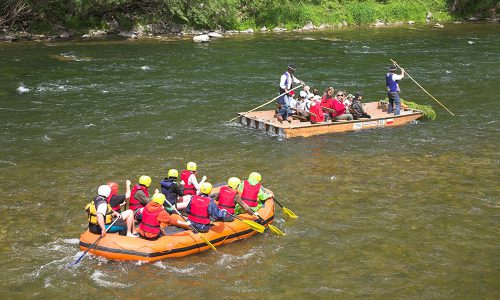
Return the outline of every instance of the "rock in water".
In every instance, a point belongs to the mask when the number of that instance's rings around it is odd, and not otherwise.
[[[196,43],[200,43],[209,42],[210,38],[208,34],[201,34],[203,35],[198,35],[193,37],[193,41]]]

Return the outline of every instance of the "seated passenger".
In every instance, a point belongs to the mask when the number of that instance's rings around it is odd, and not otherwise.
[[[334,99],[333,103],[333,107],[335,111],[333,118],[335,120],[353,120],[353,116],[349,113],[346,113],[346,109],[343,103],[344,97],[345,97],[345,93],[341,91],[339,91],[336,98]]]
[[[165,195],[166,199],[164,206],[167,212],[171,213],[175,210],[168,204],[174,205],[179,210],[184,209],[187,205],[188,201],[183,201],[183,194],[180,188],[177,183],[178,173],[177,169],[170,169],[168,172],[166,177],[160,182],[161,188],[162,193]],[[179,198],[181,201],[178,203]]]
[[[251,215],[254,215],[254,213],[249,206],[244,203],[238,194],[238,188],[241,182],[239,178],[235,177],[231,177],[228,181],[227,186],[223,186],[220,190],[215,196],[215,200],[218,200],[218,207],[222,210],[226,210],[230,214],[235,214],[235,207],[237,203],[242,208]]]
[[[248,180],[244,180],[239,186],[238,190],[240,195],[241,200],[248,206],[250,210],[254,212],[254,215],[258,215],[257,211],[262,207],[262,203],[273,196],[272,194],[266,193],[260,183],[261,179],[261,175],[257,172],[253,172],[249,175]],[[246,212],[247,210],[239,204],[236,204],[235,209],[235,214],[241,214]]]
[[[363,92],[358,92],[353,100],[350,110],[350,111],[354,118],[356,120],[360,118],[366,118],[370,119],[371,117],[370,115],[366,114],[365,109],[364,111],[362,100],[363,96]]]
[[[203,176],[202,181],[198,182],[196,177],[197,169],[197,164],[193,162],[188,162],[186,169],[182,171],[180,184],[183,192],[183,202],[189,202],[192,196],[197,194],[200,189],[201,184],[206,180],[206,176]]]
[[[189,228],[189,223],[175,219],[170,216],[165,210],[163,205],[166,199],[165,195],[161,193],[157,193],[152,196],[152,201],[147,204],[144,208],[141,222],[139,226],[138,232],[140,237],[147,240],[156,240],[162,236],[163,229],[160,224],[163,223],[184,228]]]
[[[150,202],[148,187],[150,186],[152,180],[149,176],[143,175],[139,178],[138,185],[137,183],[133,188],[131,192],[129,204],[129,208],[134,212],[134,216],[136,220],[140,221],[141,217],[142,211],[145,205]]]
[[[121,214],[113,210],[106,199],[111,194],[111,188],[107,185],[101,185],[98,189],[98,196],[95,197],[93,201],[87,204],[85,208],[88,214],[89,231],[95,234],[99,234],[103,237],[106,236],[106,230],[110,233],[114,233],[119,232],[120,235],[135,236],[133,230],[133,210],[127,210]],[[113,217],[119,218],[110,228]]]
[[[314,123],[318,123],[325,122],[325,117],[328,113],[324,113],[321,105],[320,104],[320,97],[318,96],[314,96],[314,97],[309,110],[310,118],[310,122],[314,124]]]
[[[124,194],[118,194],[118,184],[115,182],[108,182],[107,186],[108,185],[111,189],[111,192],[107,199],[108,202],[114,211],[120,212],[122,206],[126,204],[126,199],[130,198],[131,191],[130,187],[131,183],[130,180],[126,180],[126,193]]]
[[[348,94],[344,99],[343,104],[346,110],[346,112],[350,112],[350,106],[352,105],[352,101],[354,97],[352,94]],[[344,93],[345,95],[345,92]]]
[[[322,107],[323,111],[327,112],[329,113],[329,117],[331,117],[333,116],[335,112],[333,103],[334,99],[333,100],[334,88],[332,87],[328,87],[330,88],[325,89],[325,91],[320,104]]]
[[[219,209],[215,202],[209,196],[212,189],[212,185],[208,182],[204,182],[200,188],[200,195],[194,195],[189,203],[186,208],[186,212],[188,213],[188,218],[194,228],[200,232],[207,232],[210,227],[211,218],[215,220],[222,220],[226,222],[231,222],[235,219],[224,210]]]

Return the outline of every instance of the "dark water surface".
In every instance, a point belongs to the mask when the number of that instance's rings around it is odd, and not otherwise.
[[[449,25],[444,29],[422,27],[331,31],[241,36],[200,45],[191,42],[129,41],[0,43],[0,184],[1,188],[0,215],[3,225],[0,230],[0,298],[190,298],[312,299],[351,298],[497,299],[500,295],[499,214],[499,101],[500,33],[498,25]],[[84,207],[100,184],[110,180],[135,182],[142,173],[152,176],[154,188],[170,168],[182,169],[188,161],[196,161],[200,172],[215,184],[233,176],[245,177],[253,170],[262,173],[264,185],[274,190],[279,200],[301,217],[296,221],[287,220],[278,209],[276,225],[288,234],[284,238],[267,233],[195,256],[149,264],[133,262],[114,262],[88,255],[79,266],[68,270],[65,266],[79,256],[78,238],[86,226]],[[435,106],[439,119],[397,128],[284,140],[226,122],[238,112],[248,110],[274,97],[278,79],[290,61],[298,65],[297,76],[319,90],[331,85],[352,92],[362,89],[368,102],[384,98],[384,76],[390,57],[398,61],[420,83],[457,115],[450,116],[407,79],[402,81],[403,98]],[[69,56],[69,62],[56,57]]]

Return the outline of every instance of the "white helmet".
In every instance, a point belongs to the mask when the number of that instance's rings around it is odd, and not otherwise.
[[[98,195],[102,196],[107,198],[110,194],[111,192],[111,188],[107,185],[100,185],[98,189]]]

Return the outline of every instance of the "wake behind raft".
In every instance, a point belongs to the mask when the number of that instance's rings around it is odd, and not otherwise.
[[[150,262],[167,258],[181,257],[202,252],[211,249],[200,235],[194,231],[181,229],[173,226],[165,227],[166,235],[154,241],[151,241],[140,238],[127,237],[116,234],[108,234],[97,243],[89,252],[95,255],[115,260],[128,260],[145,261]],[[241,220],[236,219],[232,222],[213,222],[208,232],[202,233],[213,245],[217,246],[226,244],[245,239],[252,236],[257,233]],[[274,221],[275,205],[274,199],[272,198],[265,201],[261,209],[257,210],[259,214],[265,222],[270,224]],[[81,234],[79,243],[81,251],[86,251],[100,237],[88,230]],[[238,216],[244,220],[254,220],[254,217],[247,214],[242,214]],[[182,219],[177,215],[171,215],[175,218]],[[217,192],[215,187],[213,192]]]

